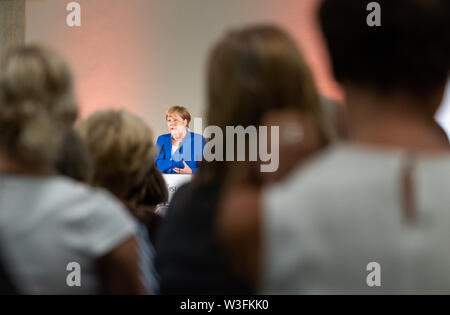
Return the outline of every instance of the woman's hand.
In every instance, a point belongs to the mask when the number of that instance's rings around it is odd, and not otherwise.
[[[179,168],[174,168],[174,170],[176,173],[183,174],[192,174],[192,169],[187,165],[185,161],[183,161],[184,167],[183,169]]]

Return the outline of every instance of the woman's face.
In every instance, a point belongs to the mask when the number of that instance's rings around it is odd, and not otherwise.
[[[167,123],[169,132],[172,134],[172,137],[177,138],[181,135],[183,134],[187,127],[187,120],[183,119],[179,114],[175,112],[176,113],[169,113],[167,117]]]

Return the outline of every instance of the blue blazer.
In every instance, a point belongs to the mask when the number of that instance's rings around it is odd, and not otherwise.
[[[157,140],[157,148],[156,165],[161,172],[167,174],[176,174],[173,168],[184,168],[183,160],[191,168],[194,175],[197,171],[200,163],[203,158],[203,151],[206,141],[202,135],[191,132],[188,129],[186,135],[183,139],[178,149],[177,149],[172,156],[172,149],[171,134],[160,135]]]

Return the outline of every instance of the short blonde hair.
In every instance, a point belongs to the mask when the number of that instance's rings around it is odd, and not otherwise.
[[[191,120],[191,116],[189,112],[185,107],[181,106],[171,106],[168,110],[166,114],[166,121],[169,115],[169,114],[176,113],[180,115],[180,116],[183,120],[187,120],[188,127]]]
[[[67,65],[58,55],[47,49],[39,46],[21,46],[6,54],[0,65],[0,123],[1,127],[0,140],[0,146],[5,152],[21,162],[36,165],[34,166],[51,164],[56,159],[64,131],[75,122],[77,114],[77,107],[73,92],[72,75]]]
[[[154,165],[153,159],[155,151],[151,129],[139,118],[123,110],[119,111],[108,110],[96,112],[79,124],[78,128],[81,136],[84,140],[91,154],[94,164],[94,169],[91,183],[95,186],[105,187],[122,200],[126,198],[128,193],[137,185],[141,183],[148,172]]]

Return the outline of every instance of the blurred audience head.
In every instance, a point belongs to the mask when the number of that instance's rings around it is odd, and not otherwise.
[[[22,46],[12,50],[2,59],[0,66],[0,124],[2,128],[0,135],[0,150],[2,154],[23,164],[34,167],[50,167],[54,162],[57,156],[64,131],[73,124],[77,116],[77,105],[74,97],[71,72],[66,64],[57,54],[43,47],[33,45],[31,46]]]
[[[296,132],[290,134],[303,134],[304,146],[312,151],[328,142],[329,138],[311,73],[293,39],[281,29],[275,26],[253,26],[228,32],[214,47],[209,58],[207,92],[208,105],[207,110],[207,116],[208,124],[217,126],[225,131],[226,126],[249,126],[272,125],[285,122],[293,128],[304,129]],[[215,173],[226,172],[231,163],[217,163],[208,163],[200,173],[200,177],[214,177],[211,172]],[[300,144],[290,141],[290,148],[301,148]],[[285,130],[280,126],[281,140]],[[288,165],[282,162],[284,156],[280,156],[280,165]],[[301,115],[298,120],[296,114]]]
[[[94,165],[93,175],[91,181],[94,186],[104,187],[110,191],[118,198],[123,201],[134,214],[139,217],[138,211],[140,206],[148,206],[153,207],[167,200],[167,190],[164,180],[154,164],[155,149],[152,132],[145,122],[139,118],[123,110],[119,111],[108,110],[96,112],[79,124],[79,131],[87,146],[92,157]]]
[[[335,77],[344,87],[355,86],[375,91],[380,95],[389,95],[400,92],[405,92],[413,94],[417,97],[427,97],[438,91],[442,92],[449,73],[450,59],[450,2],[446,0],[388,0],[378,1],[381,8],[381,26],[368,26],[366,19],[370,12],[365,8],[370,1],[336,0],[325,0],[322,4],[319,15],[322,29],[329,49]]]
[[[90,181],[92,174],[92,168],[93,168],[91,156],[85,143],[76,130],[70,128],[64,135],[60,152],[56,161],[55,167],[59,174],[65,176],[69,177],[77,181],[86,183]]]
[[[347,138],[347,132],[345,122],[345,106],[336,100],[322,95],[320,97],[320,101],[325,121],[329,126],[328,130],[330,135],[330,138],[334,140],[342,140]]]

